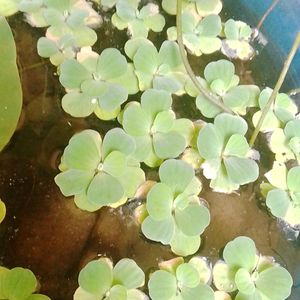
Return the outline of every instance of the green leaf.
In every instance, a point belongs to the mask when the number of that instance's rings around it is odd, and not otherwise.
[[[144,285],[145,277],[144,273],[134,260],[126,258],[120,260],[115,266],[113,270],[113,275],[114,281],[115,283],[120,284],[124,286],[128,289],[134,289]]]
[[[239,157],[241,158],[245,157],[250,149],[250,148],[247,141],[245,137],[239,134],[235,134],[231,136],[228,141],[223,152],[223,155],[228,156],[230,155]]]
[[[132,289],[127,291],[127,299],[134,300],[148,300],[148,296],[147,296],[141,291],[136,289]]]
[[[196,105],[197,107],[204,116],[209,118],[213,118],[223,111],[219,108],[219,107],[215,105],[204,96],[202,95],[198,95],[196,99]]]
[[[2,287],[7,299],[18,300],[24,300],[30,296],[37,288],[37,281],[35,275],[28,269],[16,267],[8,271],[6,275],[3,280]]]
[[[287,184],[287,169],[285,165],[276,161],[275,160],[273,166],[271,170],[265,174],[266,179],[267,178],[271,185],[273,185],[273,186],[283,190],[287,190],[288,189]]]
[[[83,210],[90,212],[94,212],[100,209],[103,206],[100,204],[96,204],[88,200],[86,193],[86,191],[84,191],[84,192],[80,194],[76,194],[74,197],[74,201],[77,207]]]
[[[240,268],[237,272],[235,276],[235,282],[237,287],[239,291],[245,294],[254,294],[255,290],[255,284],[252,279],[250,274],[249,271],[243,268]]]
[[[93,113],[97,105],[97,99],[93,98],[82,93],[76,92],[70,92],[65,95],[62,99],[62,109],[69,114],[74,117],[86,117]]]
[[[198,27],[197,25],[197,29],[199,32],[200,36],[213,37],[215,37],[219,35],[222,28],[221,19],[219,15],[215,15],[213,14],[207,16],[200,21]]]
[[[154,220],[152,217],[148,216],[143,222],[141,228],[143,233],[146,237],[147,238],[154,241],[160,242],[165,245],[169,244],[174,234],[175,226],[174,221],[172,217],[159,221]]]
[[[95,44],[97,40],[97,35],[95,30],[84,25],[77,27],[76,28],[72,30],[72,35],[74,36],[76,45],[81,48],[84,47],[91,46]]]
[[[87,193],[88,200],[94,203],[102,206],[115,203],[119,201],[124,195],[124,190],[122,186],[119,181],[115,178],[108,174],[102,173],[98,173],[93,179],[89,186]]]
[[[5,217],[6,213],[6,207],[4,202],[0,199],[0,224],[1,224]]]
[[[171,69],[175,69],[180,66],[183,65],[182,60],[180,54],[179,47],[177,43],[172,41],[164,41],[161,46],[158,54],[159,62],[160,65],[164,64],[168,65]]]
[[[288,171],[287,178],[287,186],[290,191],[295,192],[300,192],[300,167],[293,167]]]
[[[222,137],[220,135],[216,128],[213,124],[207,124],[205,127],[200,130],[197,141],[197,145],[200,156],[204,158],[205,159],[212,159],[220,157],[222,151],[223,145]]]
[[[199,285],[194,288],[190,289],[191,288],[183,288],[182,292],[181,293],[181,298],[185,300],[192,300],[196,299],[203,300],[215,300],[214,292],[213,292],[212,288],[207,285],[200,283]]]
[[[100,259],[96,260],[90,262],[80,271],[78,279],[79,284],[82,289],[91,294],[99,296],[101,299],[104,295],[110,288],[112,284],[113,278],[111,262],[107,259]]]
[[[61,74],[59,78],[60,82],[65,88],[72,89],[79,89],[81,84],[82,84],[85,80],[92,79],[92,76],[88,70],[81,64],[76,60],[74,59],[68,59],[62,63],[60,68],[61,72]]]
[[[136,37],[138,38],[130,39],[125,43],[125,47],[124,49],[127,56],[132,60],[137,50],[143,45],[154,45],[148,39],[141,37]]]
[[[0,16],[0,34],[1,38],[0,49],[0,96],[1,100],[0,113],[0,126],[1,130],[0,135],[0,152],[9,141],[17,126],[22,107],[22,90],[16,62],[16,48],[11,30],[5,18]],[[13,13],[13,7],[8,3],[0,3],[0,14],[4,9],[4,13]]]
[[[219,0],[198,0],[196,1],[197,9],[198,13],[202,16],[204,16],[212,14],[219,14],[222,8],[222,2]]]
[[[75,292],[73,296],[73,299],[76,300],[97,300],[98,298],[98,296],[87,292],[83,289],[80,286]]]
[[[166,271],[162,270],[158,270],[151,275],[148,284],[149,294],[152,300],[166,300],[173,299],[173,297],[175,297],[177,290],[177,284],[176,279],[174,275]]]
[[[54,177],[55,182],[59,187],[63,195],[67,197],[70,196],[82,193],[83,192],[87,189],[94,176],[94,170],[90,171],[78,170],[74,169],[70,169],[70,170],[65,171],[55,176],[55,179]]]
[[[158,63],[159,59],[157,51],[154,45],[142,45],[136,52],[133,59],[134,65],[136,69],[137,70],[146,74],[148,74],[153,75],[158,67]]]
[[[179,134],[176,132],[170,132],[166,133],[157,133],[153,135],[153,146],[156,154],[160,159],[174,158],[178,157],[184,150],[186,146],[186,142],[184,138]]]
[[[255,267],[256,261],[256,248],[254,242],[249,238],[244,236],[240,236],[229,242],[225,247],[223,252],[223,256],[226,263],[230,266],[240,268],[244,268],[250,272]]]
[[[228,265],[222,261],[219,261],[214,265],[213,270],[213,281],[215,286],[218,290],[228,292],[232,292],[236,290],[237,288],[235,283],[235,279],[236,269]]]
[[[147,210],[149,214],[153,219],[158,221],[166,219],[171,217],[172,215],[173,201],[173,195],[172,191],[166,184],[162,183],[156,183],[151,189],[148,193],[147,196],[147,200],[146,204]]]
[[[192,180],[195,174],[193,168],[187,163],[181,160],[169,159],[162,164],[159,169],[159,175],[161,182],[162,182],[169,186],[173,191],[175,195],[181,193],[185,190]]]
[[[6,17],[14,14],[19,10],[18,7],[18,3],[17,1],[5,0],[0,0],[0,18],[1,22],[3,22],[1,19],[2,19],[1,15],[2,16]],[[4,18],[3,17],[4,22],[5,22],[6,22]],[[1,51],[0,53],[2,53]],[[1,36],[2,38],[2,35]]]
[[[127,106],[127,107],[124,112],[122,124],[125,131],[129,134],[135,136],[142,136],[146,135],[150,132],[151,120],[149,115],[146,110],[145,110],[138,104],[134,103],[134,104]]]
[[[165,18],[160,14],[154,14],[156,15],[151,15],[144,18],[144,22],[145,26],[155,32],[161,32],[163,29],[165,25]]]
[[[26,297],[26,300],[51,300],[49,297],[41,294],[34,294],[30,295],[27,299]]]
[[[275,217],[284,218],[286,215],[290,205],[290,198],[287,192],[283,190],[278,189],[274,189],[270,191],[269,191],[266,198],[266,203],[267,207],[271,210],[271,212]]]
[[[158,113],[151,128],[151,130],[153,133],[157,132],[168,133],[172,128],[174,124],[175,118],[175,114],[174,112],[170,110],[171,111],[163,111]]]
[[[44,37],[42,37],[38,40],[37,45],[37,49],[39,56],[47,58],[57,53],[58,52],[58,48],[54,41]]]
[[[199,256],[194,256],[189,260],[189,264],[193,266],[197,271],[199,275],[200,284],[201,283],[206,284],[210,281],[212,273],[211,271],[211,267],[209,263],[206,259]]]
[[[103,163],[103,171],[113,176],[114,177],[120,177],[124,174],[126,166],[126,157],[122,152],[116,151],[112,151],[112,152],[108,154]]]
[[[127,72],[127,63],[126,59],[120,52],[120,51],[114,48],[106,48],[105,51],[104,49],[98,59],[97,68],[97,72],[101,77],[101,79],[107,80],[118,77]]]
[[[67,147],[65,148],[63,157],[64,161],[63,161],[66,166],[71,169],[76,169],[88,171],[92,171],[96,169],[101,159],[101,154],[100,149],[102,141],[100,134],[96,131],[88,129],[76,134],[71,138]]]
[[[198,203],[190,203],[186,208],[182,209],[175,209],[175,218],[178,228],[185,234],[189,236],[194,236],[202,234],[205,229],[210,223],[210,215],[208,209],[204,206],[203,206]]]
[[[258,166],[254,160],[246,158],[236,157],[226,157],[228,158],[224,158],[224,164],[226,168],[228,176],[233,182],[238,184],[241,185],[253,182],[258,178],[259,174],[259,170]]]
[[[287,299],[291,293],[291,289],[293,282],[292,278],[288,271],[281,267],[276,266],[269,268],[260,273],[258,279],[255,283],[257,288],[263,295],[269,299],[276,300]]]
[[[108,88],[108,83],[107,85],[104,81],[92,79],[87,79],[89,80],[85,80],[81,85],[81,90],[84,95],[90,96],[90,98],[94,97],[96,98],[100,96],[106,92]]]
[[[179,265],[176,270],[176,275],[177,279],[182,286],[190,288],[195,288],[200,282],[200,278],[199,274],[195,268],[191,265],[187,263],[182,263],[184,264]]]
[[[128,97],[128,91],[123,87],[118,84],[110,83],[111,84],[107,84],[107,88],[105,92],[99,97],[99,104],[101,108],[107,111],[112,111],[117,109],[121,107],[119,106],[126,101]]]
[[[110,300],[127,300],[127,291],[126,287],[125,287],[121,285],[115,285],[110,289],[108,297],[105,299]]]

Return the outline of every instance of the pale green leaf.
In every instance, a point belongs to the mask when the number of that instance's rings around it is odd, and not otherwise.
[[[124,49],[127,56],[128,56],[132,61],[135,54],[140,47],[144,45],[154,45],[148,39],[141,37],[137,37],[139,38],[129,39],[126,43]]]
[[[159,59],[157,51],[154,45],[142,45],[136,52],[133,59],[134,65],[137,71],[144,72],[142,73],[153,75],[155,72],[158,66]]]
[[[300,167],[298,166],[296,167],[294,167],[289,170],[287,176],[287,185],[288,189],[292,192],[300,192]]]
[[[227,156],[231,155],[243,158],[244,157],[245,157],[248,152],[250,149],[250,148],[247,141],[245,137],[239,134],[235,134],[231,136],[228,141],[223,152],[223,155]]]
[[[0,17],[2,16],[6,17],[14,14],[19,10],[18,7],[18,1],[6,0],[0,0]],[[5,19],[1,20],[3,18],[0,18],[1,22],[5,22]],[[2,38],[2,33],[1,36]],[[0,53],[2,53],[1,51]]]
[[[145,26],[155,32],[160,32],[162,31],[164,27],[166,22],[165,23],[165,18],[160,14],[154,14],[156,15],[151,15],[144,18],[144,22]]]
[[[59,51],[57,46],[55,42],[45,37],[42,37],[38,40],[37,45],[37,49],[39,56],[47,58],[55,54]]]
[[[153,127],[152,125],[151,130],[152,133],[159,132],[165,133],[169,132],[172,128],[174,124],[175,118],[176,117],[174,112],[170,110],[168,111],[164,111],[160,112],[157,114],[153,123]]]
[[[126,287],[125,287],[121,285],[115,285],[110,289],[108,297],[105,299],[110,300],[127,300],[127,291]]]
[[[128,96],[128,91],[123,87],[118,84],[110,83],[111,84],[107,84],[107,88],[105,92],[99,97],[99,104],[102,109],[108,111],[113,111],[119,108],[121,104],[125,102],[127,100]]]
[[[181,293],[181,299],[188,300],[195,300],[193,299],[202,300],[215,300],[214,292],[213,292],[212,288],[207,285],[200,283],[199,285],[194,288],[190,289],[191,288],[183,288],[182,292]]]
[[[237,288],[235,282],[235,277],[236,271],[233,267],[229,266],[222,261],[219,261],[214,265],[213,270],[213,280],[214,284],[218,290],[228,292],[232,292],[236,290]]]
[[[201,283],[206,284],[210,281],[212,274],[211,268],[210,264],[206,258],[203,258],[199,256],[194,256],[189,260],[189,264],[193,266],[197,271],[199,275],[200,284]]]
[[[86,193],[86,191],[84,191],[84,192],[80,194],[76,194],[74,197],[74,201],[77,207],[82,210],[90,212],[94,212],[100,209],[102,206],[101,204],[97,204],[92,202],[88,200]]]
[[[283,190],[278,189],[274,189],[270,191],[269,191],[266,198],[266,203],[267,207],[271,210],[271,212],[275,217],[284,218],[286,215],[290,205],[290,198],[287,192]]]
[[[103,163],[102,170],[111,175],[114,177],[118,177],[123,175],[125,171],[126,163],[126,158],[125,154],[119,151],[113,151],[107,155]]]
[[[235,282],[238,290],[243,293],[246,294],[254,294],[255,290],[255,284],[251,277],[251,275],[248,270],[244,269],[245,268],[240,268],[237,272],[235,276]]]
[[[176,270],[176,277],[180,284],[185,287],[191,288],[195,288],[200,282],[200,278],[199,274],[195,268],[191,265],[187,263],[182,263],[184,264],[179,265]]]
[[[202,95],[198,95],[196,99],[196,105],[197,107],[204,116],[209,118],[213,118],[217,115],[223,111],[217,106],[210,101],[204,96]]]
[[[175,69],[183,64],[182,61],[180,54],[179,47],[177,43],[172,41],[164,41],[161,46],[158,55],[159,61],[159,65],[164,64],[168,65],[171,69]]]
[[[51,300],[48,296],[40,294],[34,294],[30,295],[27,299],[26,297],[26,300]]]

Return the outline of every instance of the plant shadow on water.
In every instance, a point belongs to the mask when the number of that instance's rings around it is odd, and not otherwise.
[[[11,25],[15,34],[24,94],[24,104],[19,128],[9,146],[0,156],[0,192],[7,205],[7,218],[1,226],[1,240],[0,259],[8,267],[20,266],[29,268],[39,277],[42,287],[42,292],[57,300],[64,299],[71,299],[77,284],[78,272],[88,261],[102,255],[109,257],[116,261],[124,257],[133,258],[146,273],[157,266],[157,262],[175,257],[167,246],[145,240],[140,231],[140,225],[136,223],[133,214],[136,203],[146,199],[137,199],[117,209],[104,208],[97,213],[89,213],[79,210],[71,199],[64,198],[53,179],[57,172],[57,163],[64,148],[73,134],[78,131],[92,127],[104,133],[117,124],[110,122],[95,122],[93,117],[83,119],[70,117],[61,110],[60,101],[63,91],[54,75],[55,70],[48,62],[40,59],[36,52],[37,32],[27,25],[18,16],[11,20]],[[287,241],[286,235],[275,219],[270,216],[259,200],[258,186],[252,185],[241,189],[240,194],[220,194],[211,192],[204,178],[200,178],[205,184],[200,196],[207,201],[210,209],[212,222],[202,236],[203,243],[197,254],[208,257],[213,262],[217,261],[225,244],[239,235],[246,235],[254,240],[260,252],[273,257],[290,271],[294,279],[295,293],[300,293],[300,265],[300,246],[295,242]],[[197,119],[200,115],[191,101],[183,101],[175,96],[174,109],[179,116]],[[113,43],[123,45],[126,38],[124,32],[120,33],[104,26],[100,28],[99,36],[106,35],[106,40],[100,46],[105,48]],[[238,72],[244,83],[252,83],[252,76],[248,71],[248,66],[237,63]],[[269,151],[265,156],[271,155]]]

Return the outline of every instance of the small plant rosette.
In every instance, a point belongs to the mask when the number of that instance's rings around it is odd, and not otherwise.
[[[159,269],[151,274],[148,284],[149,294],[152,300],[170,300],[177,299],[188,300],[192,299],[207,300],[215,300],[214,291],[209,286],[211,278],[211,268],[205,259],[198,256],[193,257],[186,263],[182,257],[175,258],[168,261],[164,261],[159,264]]]
[[[184,161],[171,159],[166,161],[160,166],[159,171],[160,182],[155,184],[147,194],[146,206],[147,215],[142,222],[141,227],[143,234],[149,239],[166,245],[170,245],[173,252],[178,255],[185,256],[193,254],[199,249],[201,241],[200,236],[208,225],[210,221],[209,209],[199,200],[198,195],[202,187],[200,180],[196,177],[193,168]]]
[[[114,266],[111,260],[107,258],[102,258],[90,262],[80,271],[78,280],[79,286],[74,295],[74,300],[87,300],[85,299],[94,300],[104,299],[111,300],[147,300],[149,299],[142,291],[138,289],[144,285],[145,279],[144,273],[136,263],[131,259],[126,258],[122,259]]]
[[[145,176],[138,161],[131,156],[135,150],[135,144],[133,139],[120,128],[114,128],[107,132],[103,140],[98,132],[93,130],[85,130],[73,136],[64,151],[59,168],[62,172],[55,177],[55,181],[62,193],[66,196],[74,196],[75,203],[79,208],[89,211],[95,211],[106,205],[116,207],[126,202],[128,198],[133,197],[137,189],[145,180]]]
[[[205,160],[201,167],[206,178],[211,179],[210,186],[214,191],[230,193],[238,189],[242,185],[255,181],[258,177],[259,173],[259,169],[257,164],[254,160],[250,158],[252,152],[245,137],[248,127],[246,122],[242,117],[230,115],[226,113],[222,113],[216,117],[213,124],[209,123],[200,130],[197,143],[200,156]]]
[[[230,293],[238,291],[235,300],[248,300],[252,299],[265,300],[282,300],[287,299],[291,292],[291,288],[293,283],[291,275],[289,274],[287,270],[275,263],[273,258],[259,255],[253,241],[249,237],[240,236],[229,242],[225,247],[223,253],[223,257],[224,261],[220,261],[215,264],[213,268],[213,281],[215,286],[218,290]]]

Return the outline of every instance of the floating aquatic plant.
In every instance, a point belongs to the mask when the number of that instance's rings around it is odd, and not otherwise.
[[[257,106],[257,101],[259,93],[259,88],[254,85],[238,85],[239,81],[239,77],[235,73],[235,69],[233,63],[224,59],[212,62],[207,65],[204,70],[204,79],[199,78],[205,88],[216,96],[219,101],[225,104],[226,107],[241,115],[245,115],[247,111],[247,108]],[[191,81],[188,81],[185,88],[188,94],[196,98],[196,105],[203,115],[207,117],[212,118],[222,112],[221,108],[215,105],[207,99],[204,95],[200,94]]]
[[[159,6],[153,3],[149,3],[141,8],[140,11],[137,7],[137,1],[120,0],[116,2],[116,11],[112,18],[112,24],[120,30],[128,29],[129,35],[133,38],[139,37],[143,37],[147,38],[149,30],[156,32],[161,32],[165,25],[165,20],[163,16],[159,13]]]
[[[255,161],[249,158],[250,148],[246,139],[244,136],[246,134],[248,127],[246,122],[243,118],[224,113],[217,116],[214,121],[214,124],[209,123],[204,128],[200,130],[197,143],[200,156],[206,160],[202,165],[203,173],[206,178],[211,179],[210,186],[216,191],[229,193],[239,188],[239,186],[248,183],[255,181],[258,177],[258,166]]]
[[[201,202],[198,196],[202,186],[200,181],[197,178],[192,167],[184,161],[171,159],[166,161],[160,166],[159,171],[160,182],[154,185],[147,194],[146,208],[148,215],[143,221],[142,226],[142,232],[148,239],[159,242],[165,245],[170,245],[172,251],[178,255],[186,256],[194,253],[199,249],[201,241],[200,236],[208,225],[210,221],[210,215],[208,210]]]
[[[94,300],[104,299],[111,300],[146,300],[149,298],[137,288],[144,286],[145,277],[144,273],[136,263],[131,259],[126,258],[122,259],[113,267],[112,261],[107,258],[100,258],[100,259],[89,262],[80,272],[78,280],[79,286],[74,295],[74,300],[87,300],[85,299]]]
[[[159,264],[160,269],[151,274],[148,284],[149,294],[152,300],[170,300],[179,298],[183,300],[195,299],[200,300],[215,300],[214,292],[207,284],[210,279],[211,270],[204,259],[196,256],[190,259],[186,264],[181,256],[168,261],[165,261]]]
[[[62,106],[65,111],[75,117],[86,117],[94,112],[100,119],[112,119],[116,117],[120,110],[120,105],[126,101],[128,97],[128,89],[121,84],[125,82],[118,83],[117,80],[126,74],[128,75],[128,67],[126,59],[116,48],[107,48],[99,55],[91,50],[83,51],[77,55],[77,59],[71,59],[65,60],[61,66],[60,82],[66,89],[68,93],[62,98]]]
[[[223,29],[225,37],[222,41],[222,52],[230,58],[236,58],[244,60],[249,60],[255,53],[253,48],[250,43],[252,35],[252,30],[250,26],[245,23],[241,21],[236,21],[230,18],[224,25],[224,29]]]
[[[281,163],[275,161],[272,169],[268,172],[265,175],[271,185],[262,184],[261,188],[263,193],[266,197],[266,204],[269,209],[274,216],[283,220],[287,222],[290,226],[296,227],[300,225],[300,165],[287,170],[285,164]]]
[[[184,150],[193,136],[193,123],[187,119],[176,119],[175,113],[171,110],[172,98],[168,92],[161,90],[148,89],[141,97],[141,103],[135,102],[128,103],[123,112],[120,120],[125,131],[136,140],[136,149],[134,156],[137,160],[144,162],[151,167],[159,166],[164,159],[178,157]]]
[[[55,181],[65,196],[75,196],[74,200],[76,205],[83,210],[92,211],[98,210],[103,206],[108,205],[117,206],[126,202],[127,198],[132,197],[135,193],[138,187],[145,179],[144,173],[140,168],[139,162],[130,156],[135,152],[135,144],[133,139],[120,128],[114,128],[106,133],[103,142],[99,133],[93,130],[85,130],[73,136],[70,140],[68,145],[65,149],[61,160],[60,169],[62,172],[55,177]]]
[[[287,299],[291,292],[291,288],[293,283],[291,276],[287,270],[275,263],[273,258],[262,256],[258,254],[254,243],[250,238],[241,236],[228,243],[225,247],[223,253],[224,261],[220,261],[216,263],[213,269],[213,276],[214,284],[219,290],[227,292],[233,292],[238,290],[238,293],[234,300],[248,300],[252,299],[263,300],[282,300]]]
[[[159,52],[152,43],[143,42],[133,51],[134,47],[128,47],[130,50],[126,52],[133,61],[135,69],[135,72],[138,78],[140,91],[144,91],[150,88],[166,90],[171,93],[182,94],[184,93],[184,85],[187,78],[186,75],[184,66],[181,59],[177,43],[170,41],[164,41],[161,46]]]
[[[21,268],[17,267],[9,270],[9,269],[0,266],[0,299],[15,300],[50,300],[50,298],[44,295],[40,294],[36,294],[37,289],[38,287],[38,283],[36,278],[34,274],[28,269]]]
[[[281,93],[277,95],[277,96],[274,102],[271,106],[266,115],[263,123],[259,131],[266,132],[273,131],[277,128],[284,126],[287,122],[295,118],[296,113],[297,114],[298,110],[296,105],[290,97],[287,94]],[[260,94],[259,99],[258,99],[260,111],[258,111],[254,114],[252,119],[254,126],[257,126],[258,121],[262,114],[262,111],[266,105],[272,93],[272,89],[266,87]]]

